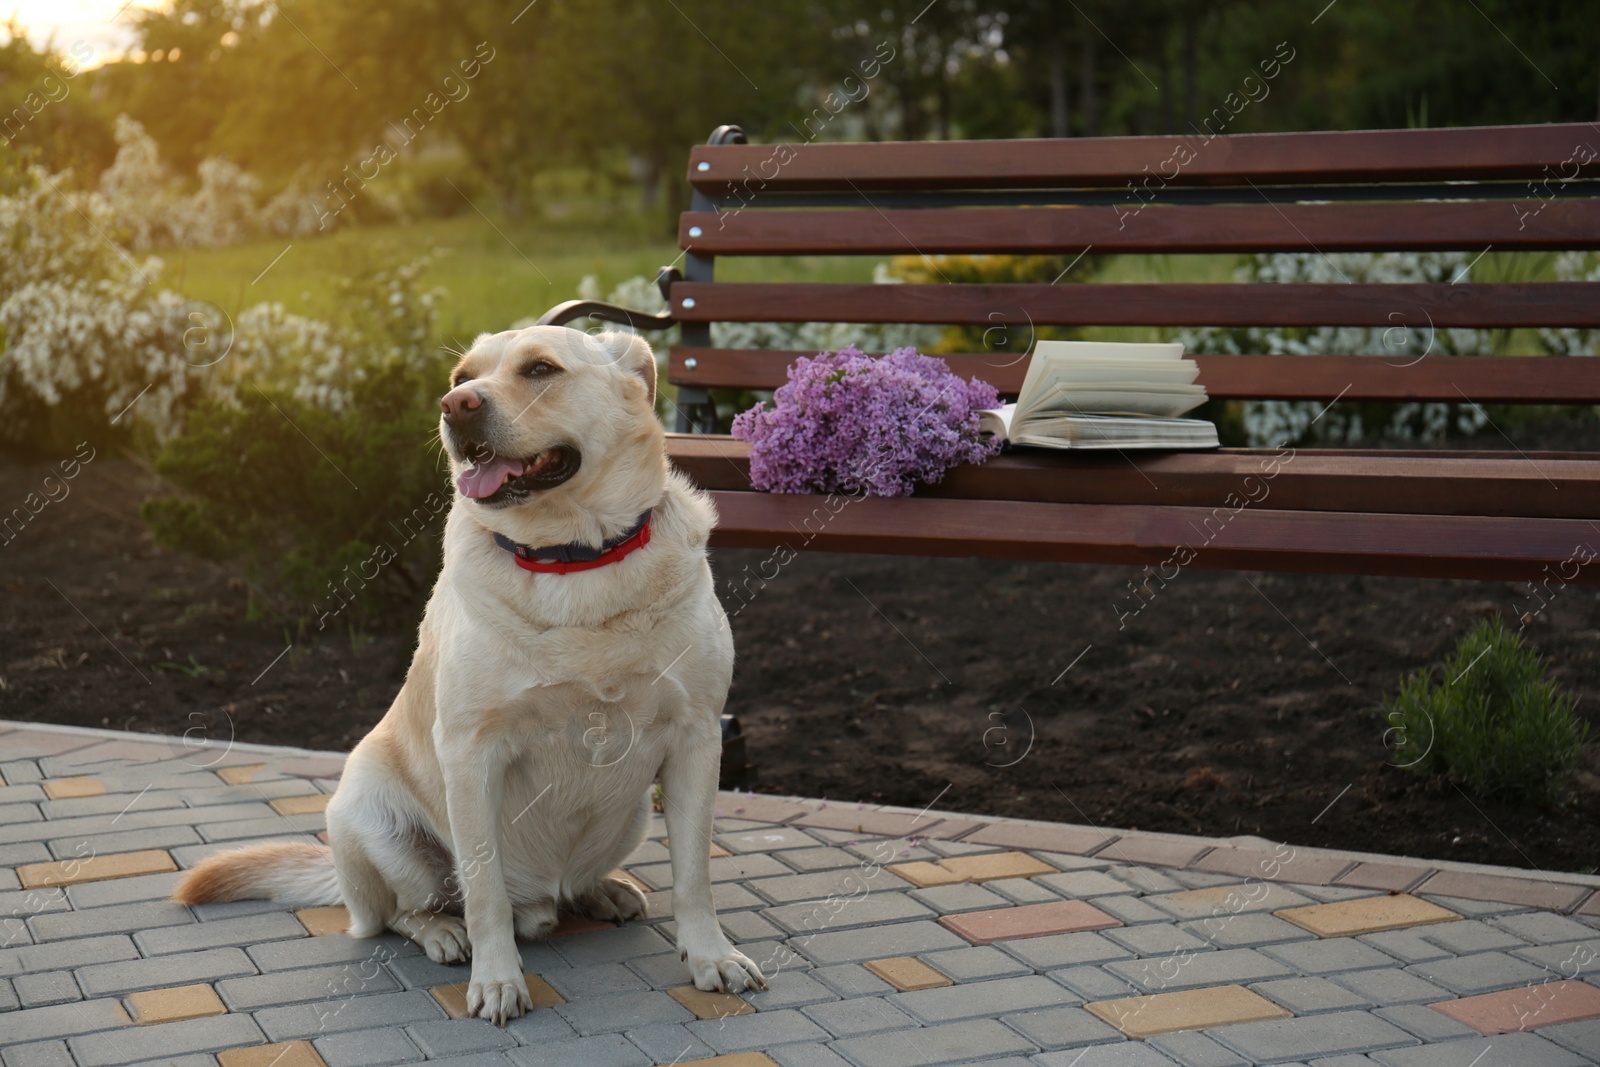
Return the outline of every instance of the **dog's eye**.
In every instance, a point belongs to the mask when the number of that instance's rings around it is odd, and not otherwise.
[[[537,360],[524,368],[523,373],[529,377],[538,377],[557,373],[562,369],[547,360]]]
[[[458,387],[466,382],[473,380],[470,375],[461,374],[454,377],[451,383],[453,387]]]

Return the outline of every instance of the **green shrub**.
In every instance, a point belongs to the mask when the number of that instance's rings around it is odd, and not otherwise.
[[[1436,683],[1430,670],[1403,679],[1398,693],[1383,709],[1398,741],[1394,763],[1422,774],[1447,775],[1471,792],[1511,801],[1555,802],[1578,763],[1589,726],[1574,714],[1575,699],[1546,678],[1537,653],[1498,618],[1481,622],[1461,640],[1443,665],[1442,680]]]

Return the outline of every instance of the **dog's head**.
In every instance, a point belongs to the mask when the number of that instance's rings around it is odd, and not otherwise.
[[[474,508],[489,511],[547,504],[600,504],[611,497],[619,507],[631,507],[629,483],[638,483],[637,468],[662,469],[661,429],[654,413],[656,363],[648,343],[625,332],[591,335],[565,327],[537,326],[478,337],[452,373],[449,390],[442,399],[441,433],[457,490]]]

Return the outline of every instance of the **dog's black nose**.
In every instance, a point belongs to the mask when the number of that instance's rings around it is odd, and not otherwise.
[[[465,429],[471,427],[480,417],[484,409],[484,397],[468,382],[449,391],[441,400],[441,408],[445,422],[454,429]]]

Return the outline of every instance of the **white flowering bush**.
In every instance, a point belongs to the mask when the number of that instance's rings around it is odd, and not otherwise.
[[[1600,330],[1563,327],[1540,329],[1539,334],[1542,346],[1551,356],[1600,356]],[[1556,257],[1552,270],[1559,281],[1600,282],[1600,255],[1582,252],[1564,252]]]
[[[1486,355],[1496,351],[1493,330],[1432,327],[1416,309],[1396,309],[1387,327],[1209,327],[1182,331],[1179,335],[1188,352],[1213,354],[1366,355],[1403,366],[1433,355],[1463,356]],[[1471,435],[1487,423],[1487,416],[1479,405],[1463,403],[1348,404],[1329,410],[1322,401],[1246,401],[1241,408],[1249,445],[1263,447],[1307,440],[1354,442],[1368,435],[1434,440],[1453,432]],[[1447,283],[1469,280],[1472,257],[1465,253],[1286,253],[1256,255],[1235,273],[1235,281],[1275,283]]]

